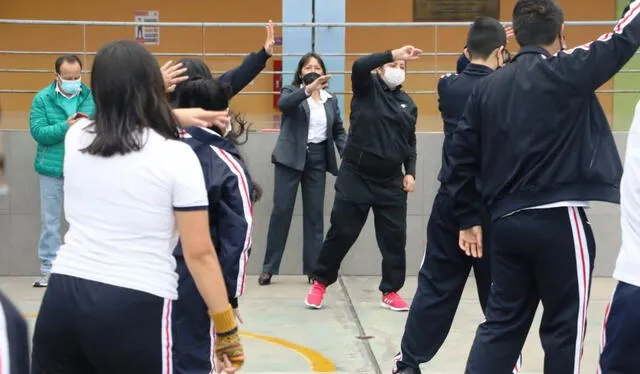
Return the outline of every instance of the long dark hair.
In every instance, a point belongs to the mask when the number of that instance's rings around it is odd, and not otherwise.
[[[228,109],[231,96],[231,89],[214,78],[203,78],[198,76],[194,78],[189,75],[190,79],[182,83],[177,86],[173,96],[173,106],[177,108],[189,108],[198,107],[206,110],[219,111]],[[240,113],[231,113],[231,131],[224,137],[237,146],[248,142],[248,130],[251,126]],[[259,201],[263,193],[261,186],[257,184],[250,175],[253,185],[253,189],[251,198],[253,202]],[[223,136],[221,130],[215,126],[210,129],[218,133]],[[244,141],[239,140],[244,135]]]
[[[143,134],[145,129],[151,129],[167,139],[179,139],[179,124],[172,113],[172,109],[166,97],[163,79],[158,63],[151,53],[137,42],[126,40],[109,42],[99,50],[94,60],[92,69],[91,86],[96,108],[95,121],[91,127],[96,135],[92,143],[82,151],[94,155],[109,157],[116,154],[125,154],[140,150],[144,144]]]
[[[323,71],[323,75],[326,74],[326,68],[324,62],[321,57],[317,53],[310,52],[304,55],[303,55],[298,64],[292,83],[292,85],[297,87],[302,84],[302,69],[308,62],[311,58],[315,58],[319,63]]]
[[[208,66],[203,60],[190,58],[186,58],[178,61],[178,63],[183,63],[183,68],[187,68],[184,74],[190,78],[187,81],[177,84],[176,89],[169,94],[169,99],[173,106],[177,108],[176,99],[178,90],[183,84],[193,80],[202,79],[212,79],[213,77],[211,72]]]
[[[177,86],[174,95],[173,105],[177,108],[201,108],[206,110],[219,111],[229,108],[229,100],[231,96],[231,89],[214,78],[205,79],[197,77],[183,82]],[[240,113],[231,112],[231,129],[225,137],[237,146],[247,143],[248,138],[248,131],[251,126]],[[219,128],[214,126],[211,129],[221,135],[224,135]],[[240,140],[243,135],[244,140]]]

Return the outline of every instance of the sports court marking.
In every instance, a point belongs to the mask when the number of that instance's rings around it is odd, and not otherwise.
[[[312,349],[286,340],[279,338],[266,335],[248,332],[244,331],[240,331],[240,335],[246,337],[266,342],[272,344],[280,346],[301,356],[306,359],[311,367],[311,372],[336,372],[337,370],[335,364],[329,359],[320,353]],[[23,317],[29,319],[34,319],[38,316],[35,314],[23,314]]]

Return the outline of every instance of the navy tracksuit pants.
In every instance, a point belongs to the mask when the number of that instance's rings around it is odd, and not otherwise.
[[[483,258],[475,259],[466,255],[458,246],[459,226],[453,212],[453,201],[445,192],[441,191],[435,197],[430,217],[427,226],[427,242],[425,256],[418,275],[418,286],[407,319],[401,345],[401,353],[397,358],[396,365],[398,369],[413,368],[417,373],[419,364],[430,361],[443,344],[449,332],[471,269],[473,267],[480,305],[484,312],[491,284],[489,251],[486,247]],[[485,238],[490,237],[486,231],[487,225],[483,225],[485,229]]]
[[[214,327],[211,319],[208,314],[208,309],[197,288],[195,282],[190,273],[183,257],[176,255],[176,271],[179,275],[178,292],[178,300],[174,301],[173,318],[174,340],[173,350],[174,354],[174,374],[207,374],[215,372],[214,349]]]
[[[638,338],[640,334],[640,287],[623,282],[619,282],[616,288],[611,302],[606,311],[602,332],[601,351],[598,374],[623,374],[640,373],[640,353],[638,349]]]
[[[25,374],[29,374],[29,356],[28,331],[26,322],[18,310],[8,298],[0,291],[0,373]]]
[[[34,331],[31,374],[168,374],[172,373],[172,340],[171,319],[172,301],[152,294],[131,289],[60,274],[52,274],[40,308]]]
[[[465,372],[469,374],[510,374],[527,336],[538,305],[541,300],[544,308],[539,334],[545,354],[544,373],[563,374],[581,373],[581,362],[587,310],[595,252],[595,241],[584,210],[576,207],[560,207],[556,208],[523,210],[501,218],[492,223],[492,283],[485,313],[487,319],[478,327]]]

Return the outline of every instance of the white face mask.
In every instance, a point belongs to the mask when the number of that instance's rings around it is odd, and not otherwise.
[[[383,75],[383,79],[392,90],[403,83],[405,79],[405,71],[400,68],[384,68]]]

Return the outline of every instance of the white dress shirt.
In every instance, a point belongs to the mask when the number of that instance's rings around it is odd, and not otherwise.
[[[324,104],[331,96],[326,90],[320,90],[320,101],[318,102],[314,100],[312,96],[307,97],[307,101],[310,111],[309,120],[308,143],[321,143],[327,139],[327,118]]]

